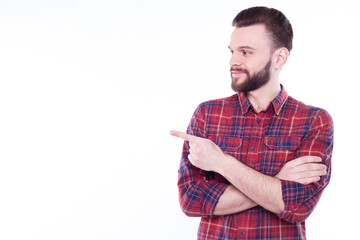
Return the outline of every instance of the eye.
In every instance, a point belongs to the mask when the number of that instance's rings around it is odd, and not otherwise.
[[[250,55],[252,53],[249,51],[243,50],[241,51],[244,56]]]

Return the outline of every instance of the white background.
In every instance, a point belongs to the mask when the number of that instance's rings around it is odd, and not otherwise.
[[[231,22],[235,15],[244,8],[256,5],[264,5],[277,8],[285,13],[292,23],[295,35],[293,51],[279,78],[290,95],[306,103],[324,108],[329,111],[335,121],[335,142],[332,180],[315,210],[307,222],[308,239],[358,239],[359,193],[359,90],[359,41],[360,5],[358,1],[234,1],[184,0],[180,1],[144,0],[119,1],[103,0],[0,0],[0,239],[8,240],[17,239],[68,239],[195,239],[199,218],[187,218],[180,210],[177,197],[177,172],[183,142],[168,135],[170,129],[185,130],[192,114],[198,104],[207,100],[231,95],[229,68],[230,53],[227,48],[232,29]]]

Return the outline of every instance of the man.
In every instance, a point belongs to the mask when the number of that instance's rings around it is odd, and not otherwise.
[[[199,105],[192,118],[186,133],[171,131],[171,135],[181,138],[185,140],[179,172],[178,186],[181,207],[186,215],[202,217],[198,232],[198,239],[306,239],[305,228],[305,220],[314,209],[330,179],[333,142],[333,124],[330,115],[324,110],[306,105],[289,96],[279,81],[279,73],[285,63],[292,48],[293,31],[289,21],[279,10],[262,7],[253,7],[240,12],[233,21],[234,30],[231,36],[229,48],[232,54],[230,62],[232,85],[237,94],[226,98],[206,102]]]

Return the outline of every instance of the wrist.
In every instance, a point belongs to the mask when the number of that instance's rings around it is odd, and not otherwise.
[[[225,177],[227,175],[227,171],[232,168],[235,167],[236,162],[240,162],[238,160],[233,157],[229,155],[224,153],[224,155],[221,160],[220,163],[215,171],[221,175]]]

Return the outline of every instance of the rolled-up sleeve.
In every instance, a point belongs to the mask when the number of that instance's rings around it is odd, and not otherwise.
[[[303,222],[311,214],[319,200],[324,189],[329,184],[331,173],[331,159],[333,147],[333,133],[334,131],[332,118],[325,110],[319,110],[314,118],[309,131],[302,142],[296,153],[296,157],[309,156],[317,156],[322,159],[322,163],[327,166],[327,174],[318,181],[312,184],[304,185],[294,182],[282,180],[281,179],[283,200],[285,205],[284,210],[279,216],[283,219],[290,222]]]
[[[182,156],[178,174],[178,184],[180,205],[183,211],[187,216],[198,217],[213,217],[213,212],[220,197],[228,186],[224,183],[221,183],[208,177],[211,173],[202,170],[192,165],[188,160],[189,150],[189,146],[188,142],[185,142],[183,148]],[[206,136],[205,121],[205,105],[201,103],[193,115],[187,130],[187,133],[193,135],[205,138]]]

